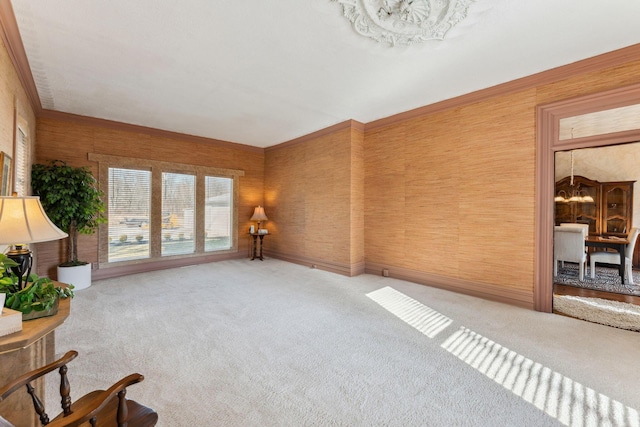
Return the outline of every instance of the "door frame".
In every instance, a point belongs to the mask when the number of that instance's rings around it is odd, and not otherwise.
[[[640,84],[633,85],[543,105],[537,106],[536,169],[535,241],[534,290],[534,310],[552,313],[553,305],[553,228],[554,223],[555,153],[559,151],[614,145],[640,141],[640,129],[563,140],[559,140],[560,119],[626,106],[640,104]]]

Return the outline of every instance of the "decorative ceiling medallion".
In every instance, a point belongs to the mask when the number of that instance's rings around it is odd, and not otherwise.
[[[344,16],[350,21],[357,32],[380,42],[388,43],[393,46],[399,44],[409,45],[430,40],[443,40],[446,33],[454,26],[466,17],[469,6],[474,0],[332,0],[342,4]]]

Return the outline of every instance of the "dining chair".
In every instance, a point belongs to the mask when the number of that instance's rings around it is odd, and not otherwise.
[[[578,227],[554,226],[554,276],[558,276],[558,262],[565,262],[563,261],[578,263],[579,267],[579,280],[583,282],[587,259],[585,240],[585,235],[586,231],[584,227]]]
[[[625,262],[626,284],[634,284],[633,279],[632,260],[637,238],[640,233],[640,228],[634,227],[630,231],[628,235],[629,244],[626,245],[625,254]],[[598,251],[590,254],[590,278],[595,279],[596,263],[605,264],[620,265],[620,254],[617,252]]]
[[[573,227],[584,228],[585,230],[585,236],[586,238],[589,234],[589,224],[579,223],[560,223],[560,226],[563,227]]]
[[[585,231],[585,238],[588,237],[589,233],[589,224],[579,223],[560,223],[561,228],[562,227],[572,227],[583,228]],[[560,261],[560,264],[563,269],[564,267],[564,261]]]

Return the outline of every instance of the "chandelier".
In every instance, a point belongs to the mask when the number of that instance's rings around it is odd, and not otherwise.
[[[574,166],[573,151],[570,152],[571,158],[571,164],[570,187],[570,191],[560,190],[554,198],[554,202],[567,203],[573,202],[582,203],[593,203],[594,201],[593,197],[584,190],[580,190],[580,184],[574,187]]]
[[[356,32],[380,42],[387,43],[393,46],[399,44],[409,45],[429,40],[443,40],[447,32],[466,17],[469,6],[473,0],[332,0],[342,4],[344,16],[351,22]]]

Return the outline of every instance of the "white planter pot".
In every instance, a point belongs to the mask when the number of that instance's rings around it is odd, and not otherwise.
[[[75,290],[79,290],[87,288],[91,285],[91,262],[85,265],[66,267],[57,266],[57,277],[59,282],[73,285]]]

